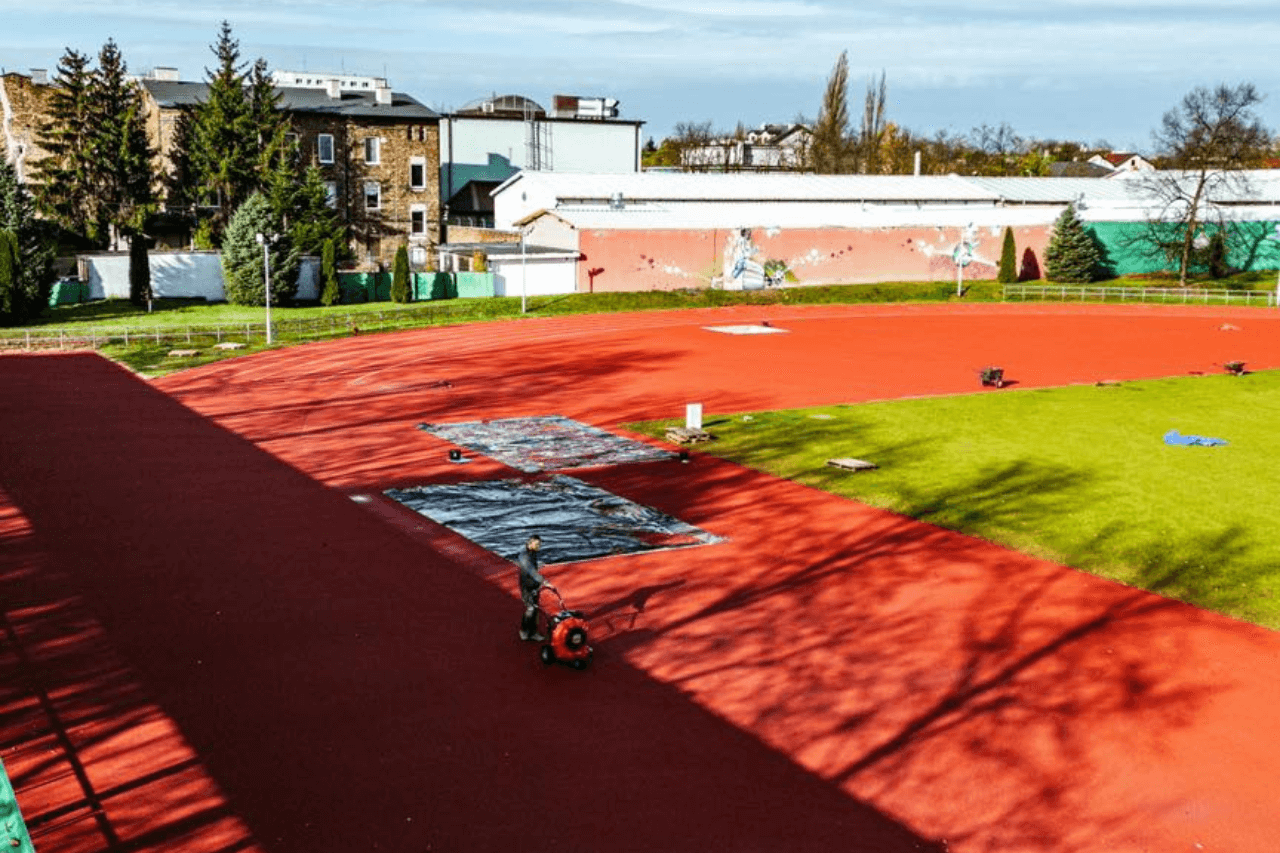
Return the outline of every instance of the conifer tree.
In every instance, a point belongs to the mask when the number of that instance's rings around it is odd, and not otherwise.
[[[848,136],[847,80],[848,76],[847,52],[842,52],[835,65],[828,81],[819,115],[814,127],[808,150],[808,165],[811,170],[819,174],[837,174],[851,172],[850,142]]]
[[[21,323],[40,314],[46,304],[54,277],[53,263],[56,249],[49,222],[37,218],[35,202],[19,182],[13,166],[5,158],[0,158],[0,229],[11,235],[8,285],[0,294],[0,326]]]
[[[265,305],[265,299],[263,246],[257,241],[257,235],[262,234],[268,239],[267,253],[270,260],[271,298],[273,306],[291,303],[297,288],[299,256],[266,196],[260,192],[254,192],[233,214],[227,228],[222,247],[222,259],[226,297],[230,303],[240,305]]]
[[[37,202],[45,216],[73,233],[98,244],[105,236],[98,233],[97,197],[93,177],[95,114],[93,103],[94,76],[88,56],[68,48],[59,61],[49,105],[49,122],[39,131],[39,144],[49,155],[34,165],[32,177],[38,185]]]
[[[109,243],[118,249],[121,236],[138,234],[143,231],[146,219],[156,208],[155,180],[153,168],[155,153],[149,142],[145,128],[143,98],[138,84],[128,79],[126,63],[113,40],[108,40],[99,53],[98,66],[93,75],[92,119],[96,128],[90,141],[98,200],[98,229],[109,234]]]
[[[1072,204],[1067,207],[1057,220],[1045,254],[1045,272],[1048,280],[1069,283],[1087,283],[1093,280],[1100,258],[1096,243],[1080,221]]]
[[[998,283],[1012,283],[1018,280],[1016,247],[1013,233],[1011,228],[1007,227],[1004,232],[1002,250],[997,279]]]
[[[9,230],[0,228],[0,324],[9,325],[26,314],[22,307],[23,299],[18,283],[21,276],[20,261],[16,236]]]
[[[240,60],[239,43],[232,35],[229,23],[223,21],[217,41],[211,48],[217,60],[217,68],[208,71],[208,97],[194,110],[189,145],[185,153],[189,162],[193,181],[199,200],[216,208],[213,218],[215,232],[220,233],[228,224],[232,214],[249,196],[257,184],[259,156],[250,100],[246,89],[244,67]]]
[[[409,281],[410,270],[407,247],[402,244],[397,250],[394,258],[393,273],[390,295],[393,302],[400,303],[409,303],[411,295]]]
[[[339,284],[336,270],[336,262],[335,241],[331,237],[323,241],[321,269],[322,289],[320,300],[323,305],[330,306],[338,303],[341,297]]]

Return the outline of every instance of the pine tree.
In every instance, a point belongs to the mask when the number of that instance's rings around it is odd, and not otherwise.
[[[269,241],[268,252],[270,261],[271,299],[273,306],[291,303],[297,288],[299,256],[265,194],[256,191],[233,214],[227,228],[222,245],[222,260],[226,297],[230,303],[240,305],[265,305],[263,246],[256,239],[260,233]]]
[[[393,275],[390,295],[393,302],[400,303],[409,303],[411,295],[409,281],[410,270],[407,247],[402,244],[397,250],[394,258]]]
[[[96,127],[90,141],[99,206],[98,213],[99,228],[109,233],[111,246],[118,247],[121,236],[139,234],[144,230],[146,218],[156,209],[155,177],[153,170],[154,151],[150,145],[145,128],[143,98],[138,84],[128,79],[126,63],[114,41],[108,40],[99,54],[97,68],[93,76],[92,118]]]
[[[51,224],[38,218],[34,201],[19,182],[13,166],[5,158],[0,158],[0,228],[13,236],[9,285],[0,296],[0,324],[7,325],[23,322],[40,314],[46,305],[54,278],[54,262],[56,247]]]
[[[1018,280],[1016,247],[1013,233],[1011,228],[1007,227],[1004,232],[1002,251],[997,278],[998,283],[1012,283]]]
[[[811,138],[808,152],[809,168],[820,175],[846,173],[851,170],[850,144],[848,134],[847,80],[848,76],[847,52],[842,52],[836,63],[828,82],[823,101]]]
[[[1069,283],[1087,283],[1093,280],[1095,272],[1100,262],[1100,255],[1096,244],[1077,216],[1074,205],[1068,205],[1055,223],[1054,230],[1045,253],[1045,272],[1048,280]]]
[[[329,203],[328,192],[322,171],[315,165],[310,165],[303,171],[301,182],[292,187],[288,206],[281,212],[295,246],[302,255],[319,255],[326,242],[332,240],[336,247],[346,246],[345,230],[336,211]]]
[[[214,231],[219,234],[227,227],[232,213],[240,207],[258,184],[259,153],[250,100],[245,87],[246,80],[237,40],[232,37],[230,25],[225,20],[221,26],[217,42],[211,49],[218,61],[216,69],[208,71],[208,96],[194,111],[189,145],[186,150],[196,195],[199,200],[216,208],[213,218]]]
[[[95,114],[92,103],[94,83],[89,57],[68,48],[59,61],[49,106],[49,121],[39,130],[39,145],[50,155],[35,164],[32,177],[38,185],[38,204],[45,216],[73,233],[100,244],[105,235],[98,233],[97,197],[93,173]]]

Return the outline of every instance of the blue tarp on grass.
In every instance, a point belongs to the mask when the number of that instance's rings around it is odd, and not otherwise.
[[[1216,438],[1193,435],[1182,435],[1176,430],[1171,430],[1164,435],[1164,442],[1168,445],[1193,446],[1222,446],[1229,443],[1225,440],[1220,438]]]

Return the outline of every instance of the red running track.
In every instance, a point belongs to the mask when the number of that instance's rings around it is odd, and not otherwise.
[[[516,639],[510,567],[378,496],[384,487],[512,474],[495,463],[448,464],[444,444],[412,428],[419,421],[557,413],[612,427],[632,419],[678,416],[690,400],[714,412],[975,391],[980,367],[998,363],[1021,388],[1217,371],[1232,358],[1258,369],[1280,366],[1280,318],[1249,310],[992,306],[878,306],[714,311],[540,320],[355,339],[253,356],[144,383],[91,355],[0,358],[0,393],[25,405],[0,410],[4,620],[3,756],[41,850],[433,850],[561,849],[636,850],[1271,851],[1280,848],[1280,638],[1274,633],[711,459],[580,472],[585,479],[729,537],[722,545],[552,567],[552,577],[598,626],[597,666],[586,673],[544,669]],[[791,331],[784,335],[722,337],[700,326],[768,320]],[[1048,489],[1033,479],[1008,485],[1013,494]]]

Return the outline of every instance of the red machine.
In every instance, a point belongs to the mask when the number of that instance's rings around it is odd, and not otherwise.
[[[545,608],[539,607],[546,623],[544,634],[548,639],[539,651],[543,664],[562,663],[579,670],[585,669],[592,659],[593,651],[589,643],[589,630],[584,614],[579,611],[568,609],[560,593],[555,587],[548,586],[544,588],[554,593],[559,603],[559,612],[551,613]]]

